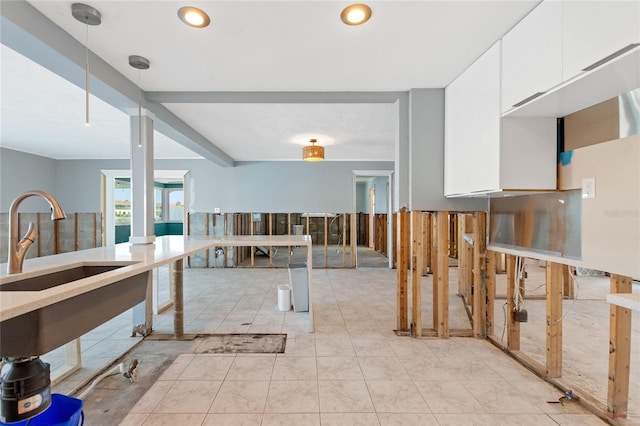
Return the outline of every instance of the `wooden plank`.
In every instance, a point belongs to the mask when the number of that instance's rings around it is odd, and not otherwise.
[[[474,213],[473,217],[474,223],[473,267],[473,324],[474,336],[477,338],[486,338],[486,318],[487,314],[486,293],[486,218],[486,214],[483,210]]]
[[[227,216],[227,213],[224,213],[223,215],[224,225],[223,233],[226,237],[228,233]],[[223,259],[225,269],[227,267],[228,253],[228,248],[224,246],[223,251]]]
[[[328,226],[328,217],[326,212],[324,215],[324,265],[326,269],[328,266],[328,241],[329,237]]]
[[[554,262],[546,261],[546,293],[547,297],[546,304],[546,372],[549,377],[561,377],[562,373],[562,265]]]
[[[272,213],[270,213],[268,214],[269,220],[269,236],[272,236],[272,228],[273,224],[272,217]],[[269,267],[271,267],[273,266],[272,259],[273,246],[270,245],[269,248]]]
[[[93,247],[96,248],[97,246],[97,213],[94,212],[93,215]]]
[[[350,214],[346,213],[343,216],[342,225],[343,223],[342,232],[343,248],[342,252],[343,256],[343,267],[346,267],[346,250],[347,232],[349,221],[349,215]]]
[[[397,331],[409,331],[408,322],[408,271],[409,263],[408,258],[409,250],[408,243],[409,237],[408,216],[408,212],[406,208],[402,208],[397,214],[397,218],[398,222],[397,227],[397,254],[398,258],[397,265]]]
[[[427,212],[422,212],[422,244],[423,266],[422,275],[425,276],[431,271],[431,219],[430,221],[431,215]]]
[[[507,294],[507,348],[512,351],[520,351],[520,323],[514,320],[514,312],[516,308],[515,301],[515,292],[517,291],[515,273],[515,256],[511,255],[506,255]]]
[[[249,217],[250,235],[254,237],[254,214],[252,211],[250,214],[249,212]],[[252,246],[250,247],[251,267],[255,266],[255,248],[256,247]]]
[[[291,221],[291,213],[287,213],[287,235],[291,235],[292,224]],[[291,246],[288,246],[288,264],[292,263],[291,262],[291,253],[292,249]]]
[[[350,241],[350,255],[351,261],[350,265],[353,269],[355,267],[355,263],[356,247],[358,239],[356,233],[358,230],[356,224],[357,217],[356,214],[351,214],[350,218],[351,222],[350,233],[351,236]]]
[[[422,333],[422,325],[421,312],[422,308],[421,295],[422,259],[423,259],[422,248],[423,233],[422,226],[422,211],[411,211],[411,227],[410,231],[412,244],[411,247],[411,275],[412,297],[412,312],[411,329],[413,337],[421,337]]]
[[[574,282],[573,278],[571,274],[570,267],[569,265],[562,265],[562,271],[563,293],[564,297],[572,299],[575,297],[574,290]]]
[[[40,227],[41,219],[41,213],[36,213],[36,218],[37,234],[36,238],[37,240],[37,257],[39,257],[42,255],[41,252],[41,247],[42,243],[41,238],[41,225]]]
[[[436,238],[437,240],[437,259],[435,273],[433,278],[434,284],[434,320],[437,319],[434,323],[435,328],[438,333],[438,337],[449,338],[449,312],[448,299],[449,293],[448,289],[449,283],[449,257],[448,240],[449,236],[448,227],[449,223],[448,212],[444,211],[439,211],[436,218],[437,226]]]
[[[630,309],[611,304],[610,309],[610,336],[607,411],[607,415],[613,419],[626,418],[628,409],[631,341],[632,313]],[[611,293],[632,293],[632,277],[611,274],[610,278],[611,288]]]
[[[498,253],[489,251],[487,253],[487,269],[486,292],[486,331],[488,336],[494,334],[494,312],[496,288],[496,258],[498,257]]]
[[[458,294],[466,297],[467,295],[465,291],[465,278],[466,256],[466,243],[464,239],[464,234],[466,215],[459,212],[458,217],[458,285]]]
[[[79,238],[78,231],[79,225],[79,213],[75,212],[77,213],[74,213],[74,251],[78,251],[79,247]]]

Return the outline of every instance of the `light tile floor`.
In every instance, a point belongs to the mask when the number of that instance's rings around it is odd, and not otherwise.
[[[316,333],[308,333],[309,314],[277,311],[277,285],[288,282],[287,270],[227,269],[185,271],[185,331],[189,333],[238,332],[282,332],[288,335],[285,354],[259,355],[219,355],[187,353],[179,356],[131,410],[120,425],[487,425],[595,425],[606,424],[576,404],[549,404],[562,394],[559,390],[541,380],[486,341],[468,338],[434,339],[416,339],[395,336],[396,271],[364,268],[356,270],[315,270],[313,284]],[[167,312],[156,318],[155,331],[170,334],[173,314]]]

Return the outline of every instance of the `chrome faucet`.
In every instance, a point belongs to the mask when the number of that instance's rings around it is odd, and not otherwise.
[[[53,221],[67,218],[59,203],[49,193],[37,190],[32,190],[24,193],[16,198],[12,203],[9,210],[10,221],[9,226],[9,244],[7,268],[8,274],[21,273],[25,256],[34,241],[36,233],[33,222],[29,223],[28,231],[22,239],[18,240],[19,236],[18,221],[18,207],[23,200],[31,196],[41,196],[48,202],[52,209],[51,218]]]

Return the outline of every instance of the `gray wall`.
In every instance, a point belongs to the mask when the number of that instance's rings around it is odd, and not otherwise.
[[[390,170],[393,166],[393,162],[324,162],[320,163],[288,162],[239,162],[232,168],[220,167],[207,160],[155,160],[155,168],[159,170],[190,170],[193,178],[195,193],[193,207],[195,211],[210,212],[218,206],[224,212],[351,212],[353,203],[353,170]],[[44,189],[54,194],[65,210],[71,212],[92,212],[100,210],[100,197],[101,169],[129,169],[129,160],[63,160],[57,161],[1,148],[2,156],[2,179],[0,186],[3,203],[0,210],[7,212],[12,199],[25,189]],[[28,185],[18,179],[8,179],[4,177],[25,174],[28,170]]]
[[[409,93],[409,119],[410,153],[408,166],[410,170],[409,199],[409,210],[438,211],[471,211],[488,209],[488,199],[448,199],[444,197],[444,89],[412,89]]]
[[[367,190],[366,186],[364,182],[357,182],[356,187],[356,212],[366,212],[368,208],[367,205]]]
[[[52,159],[16,151],[0,148],[0,211],[7,212],[13,200],[25,191],[37,189],[51,193],[57,200],[60,195],[56,190],[56,176],[57,162]],[[51,209],[46,202],[38,197],[30,197],[20,204],[19,212],[47,212]]]
[[[379,214],[384,214],[388,213],[387,206],[387,189],[388,177],[384,176],[380,176],[369,179],[365,183],[362,191],[363,203],[363,212],[369,213],[369,192],[373,187],[375,190],[375,209],[374,213]]]

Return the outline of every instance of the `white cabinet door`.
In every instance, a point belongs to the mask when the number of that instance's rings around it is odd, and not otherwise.
[[[563,1],[563,81],[579,74],[585,68],[631,44],[640,42],[640,1],[635,0],[631,1]]]
[[[464,194],[498,189],[499,185],[500,133],[500,41],[486,52],[445,89],[445,195]]]
[[[543,2],[528,15],[509,32],[503,37],[502,70],[502,112],[506,111],[516,105],[540,92],[544,92],[560,83],[562,79],[562,2],[548,0]]]

